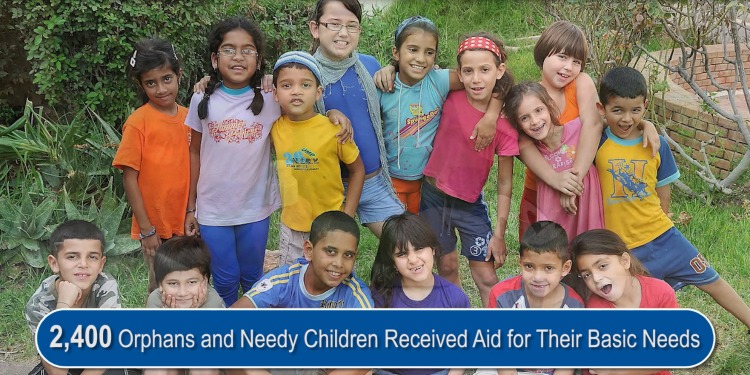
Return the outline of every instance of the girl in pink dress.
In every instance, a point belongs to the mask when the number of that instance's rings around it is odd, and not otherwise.
[[[513,87],[507,95],[504,109],[508,119],[518,132],[522,131],[535,141],[535,144],[547,162],[557,171],[563,171],[571,168],[575,158],[582,126],[580,118],[575,118],[563,126],[559,121],[559,111],[543,86],[536,82],[523,82]],[[562,226],[570,239],[588,230],[603,228],[602,198],[597,170],[592,163],[583,179],[583,192],[580,197],[563,195],[542,181],[538,181],[537,196],[537,221],[547,220],[556,222]]]

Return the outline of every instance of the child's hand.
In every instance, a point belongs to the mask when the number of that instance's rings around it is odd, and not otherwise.
[[[573,215],[577,215],[577,206],[576,204],[577,196],[573,196],[560,193],[560,202],[562,207],[568,214]]]
[[[176,299],[174,296],[162,292],[162,304],[164,308],[177,308]]]
[[[394,84],[396,76],[396,71],[395,67],[391,65],[387,65],[375,73],[373,77],[376,87],[382,91],[387,92],[394,92]]]
[[[656,157],[658,153],[660,146],[661,141],[659,135],[658,131],[653,123],[647,120],[643,119],[641,123],[642,124],[643,138],[643,147],[645,148],[650,145],[652,149],[652,157]]]
[[[193,301],[191,305],[191,308],[199,308],[205,304],[207,297],[207,280],[204,279],[201,284],[198,294],[194,296]]]
[[[335,125],[341,125],[341,130],[335,135],[338,139],[339,143],[343,144],[352,140],[353,140],[353,128],[351,122],[343,113],[339,111],[334,109],[326,112],[326,115],[331,122]]]
[[[193,89],[195,94],[196,93],[203,93],[207,87],[209,80],[210,82],[210,78],[209,76],[205,76],[195,84]]]
[[[273,75],[265,74],[261,80],[261,90],[266,93],[269,93],[273,91]]]
[[[496,131],[496,119],[492,120],[482,117],[476,125],[471,134],[470,139],[475,141],[475,151],[481,151],[491,143],[494,138]]]
[[[150,257],[154,257],[156,250],[161,244],[161,240],[158,234],[153,235],[142,239],[141,242],[142,250],[144,254]]]
[[[186,212],[185,229],[185,235],[189,236],[200,235],[199,226],[194,212]]]
[[[497,269],[505,263],[507,255],[507,250],[504,238],[497,236],[493,234],[488,244],[488,249],[485,261],[489,261],[490,257],[494,257],[494,268]]]
[[[61,280],[57,283],[56,287],[58,296],[57,303],[59,304],[68,305],[65,307],[69,308],[77,304],[82,296],[82,291],[79,287],[74,284],[70,282]]]
[[[582,179],[580,178],[577,170],[573,169],[571,169],[561,172],[557,172],[555,180],[551,187],[559,191],[564,194],[574,196],[580,195],[582,193],[583,189]]]

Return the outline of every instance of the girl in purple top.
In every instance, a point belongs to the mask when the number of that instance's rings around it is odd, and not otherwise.
[[[438,240],[429,225],[418,216],[407,212],[390,217],[385,221],[377,253],[372,267],[371,284],[371,292],[376,308],[470,308],[469,299],[461,288],[434,273],[433,268],[440,251]],[[448,374],[455,375],[463,373],[463,369],[390,369],[386,370],[376,370],[376,373],[385,374],[391,373],[402,375]]]

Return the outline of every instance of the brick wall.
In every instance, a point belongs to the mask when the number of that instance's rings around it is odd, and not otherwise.
[[[657,121],[667,125],[667,132],[689,154],[702,163],[703,157],[699,151],[701,142],[711,142],[705,146],[713,172],[721,177],[725,177],[740,160],[748,148],[735,122],[728,120],[717,114],[712,114],[701,109],[701,100],[687,83],[676,73],[670,73],[669,89],[662,98],[659,92],[651,104],[657,115]],[[708,58],[708,70],[713,76],[717,84],[733,88],[741,88],[739,82],[735,84],[735,75],[734,66],[724,60],[724,45],[707,46]],[[709,79],[702,61],[697,60],[695,68],[692,73],[698,86],[710,92],[715,92],[719,89]],[[648,81],[650,74],[657,73],[656,80],[662,80],[664,76],[662,70],[652,63],[640,62],[636,68],[642,71]],[[671,58],[670,65],[676,65],[681,54],[678,49],[670,57],[670,50],[651,53],[662,61]],[[750,119],[750,112],[741,94],[735,98],[739,109],[746,120],[745,127]],[[748,73],[746,76],[750,82],[750,50],[743,49],[741,56]],[[720,103],[724,103],[723,107],[731,112],[726,95],[719,94],[714,98]],[[734,57],[733,45],[727,45],[728,56]]]

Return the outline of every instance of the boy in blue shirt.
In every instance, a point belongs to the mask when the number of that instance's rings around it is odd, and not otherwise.
[[[328,211],[318,216],[312,223],[309,239],[303,244],[304,258],[300,258],[292,264],[283,266],[269,272],[235,303],[230,307],[243,308],[372,308],[373,304],[369,289],[364,282],[352,273],[358,250],[359,228],[356,221],[342,211]]]

